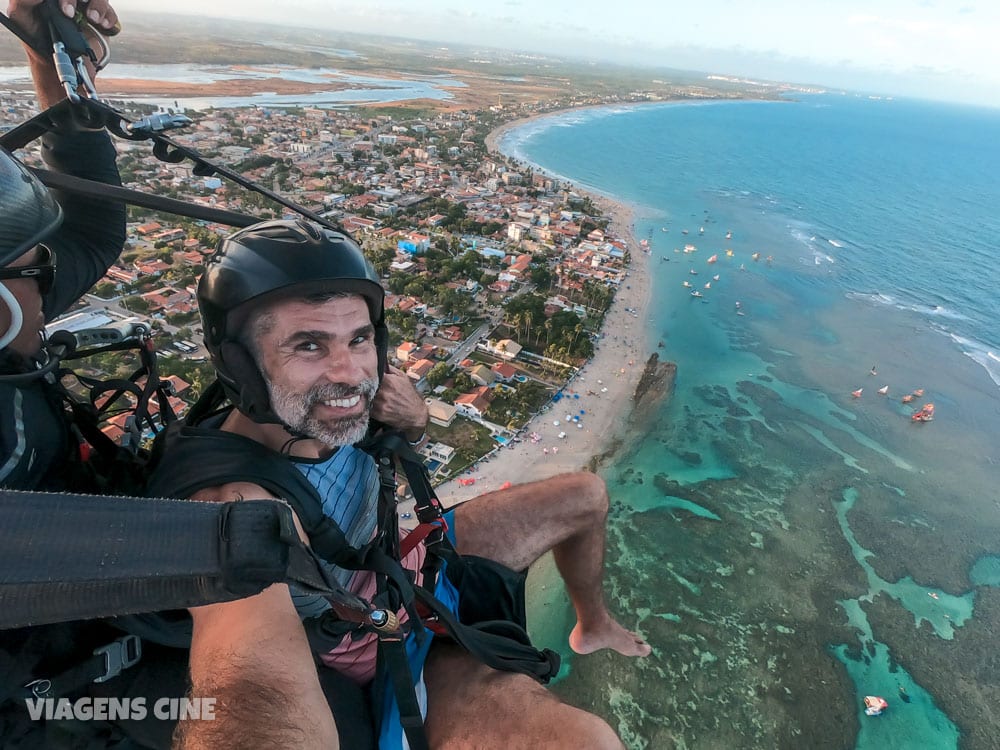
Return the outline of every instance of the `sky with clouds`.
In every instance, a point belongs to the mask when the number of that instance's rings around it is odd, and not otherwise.
[[[466,0],[283,0],[279,2],[258,0],[172,0],[168,6],[158,0],[112,0],[126,22],[130,10],[203,14],[211,6],[211,15],[414,38],[549,53],[566,56],[849,88],[879,93],[915,96],[1000,106],[1000,3],[995,0],[724,0],[499,0],[493,3],[473,3]]]

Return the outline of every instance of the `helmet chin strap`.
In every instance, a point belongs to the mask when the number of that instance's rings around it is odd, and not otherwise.
[[[13,293],[7,288],[5,284],[0,283],[0,298],[6,305],[10,311],[11,319],[7,330],[0,338],[0,349],[7,347],[17,336],[21,331],[23,324],[23,313],[20,305]]]

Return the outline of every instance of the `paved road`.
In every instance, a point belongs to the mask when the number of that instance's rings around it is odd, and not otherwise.
[[[502,310],[494,309],[490,311],[488,320],[482,324],[456,348],[446,361],[449,366],[455,366],[469,355],[476,347],[482,337],[497,327],[502,320],[503,316]]]

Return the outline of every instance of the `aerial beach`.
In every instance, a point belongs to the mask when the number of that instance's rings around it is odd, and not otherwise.
[[[838,127],[860,155],[873,134],[853,129],[855,123],[876,123],[889,134],[912,127],[911,151],[878,163],[891,174],[922,158],[924,181],[949,180],[968,206],[984,199],[922,156],[919,123],[957,113],[868,100],[808,97],[791,105],[756,102],[647,106],[557,115],[550,124],[519,120],[490,135],[494,149],[503,134],[506,154],[575,183],[578,178],[637,210],[626,221],[632,240],[648,236],[653,254],[634,253],[630,282],[643,275],[645,306],[625,288],[604,328],[605,344],[627,323],[632,352],[600,350],[568,390],[582,391],[626,367],[627,387],[613,383],[598,406],[611,429],[564,463],[574,427],[555,458],[532,447],[500,450],[473,471],[477,482],[460,490],[469,496],[553,471],[579,468],[608,445],[615,450],[598,468],[610,494],[606,592],[613,611],[654,646],[651,657],[631,663],[612,654],[571,655],[564,640],[573,622],[555,572],[544,560],[529,580],[529,622],[538,641],[561,652],[568,667],[553,690],[608,717],[630,747],[754,747],[955,748],[959,733],[969,747],[988,747],[995,720],[986,718],[994,688],[974,675],[989,646],[998,595],[989,488],[997,480],[992,446],[1000,415],[988,285],[956,258],[986,252],[978,235],[954,235],[927,221],[927,201],[911,204],[886,190],[892,176],[871,174],[806,140],[789,159],[783,132],[823,133]],[[630,411],[639,367],[651,351],[679,365],[676,392],[659,406]],[[555,437],[568,413],[559,401],[528,428]],[[873,721],[863,712],[865,695],[887,697],[889,713]],[[696,300],[680,287],[693,271],[713,284]],[[912,422],[910,413],[923,402],[937,402],[937,419],[924,425]],[[913,389],[927,389],[921,403],[901,402]],[[697,244],[698,252],[674,253],[681,242]],[[917,258],[929,273],[908,273]]]
[[[473,484],[460,484],[456,477],[441,486],[439,492],[444,504],[450,506],[496,489],[508,481],[527,482],[588,467],[592,461],[609,450],[627,423],[632,410],[632,398],[651,351],[644,329],[651,298],[650,257],[640,245],[634,225],[634,210],[629,205],[574,187],[575,192],[588,195],[608,219],[611,234],[627,242],[630,255],[629,273],[606,316],[594,356],[573,378],[564,391],[568,399],[535,416],[525,427],[524,434],[536,433],[541,436],[537,444],[526,440],[497,449],[488,459],[478,463],[463,477],[476,479]],[[509,130],[523,126],[535,118],[525,118],[506,123],[492,131],[485,139],[490,153],[500,152],[500,139]],[[578,428],[564,419],[567,415],[579,416],[582,427]],[[564,431],[566,438],[557,437]]]

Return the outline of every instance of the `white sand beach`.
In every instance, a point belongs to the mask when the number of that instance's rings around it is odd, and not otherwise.
[[[610,220],[613,234],[628,243],[631,259],[629,274],[605,320],[595,355],[564,390],[566,397],[530,421],[524,434],[536,433],[542,437],[536,444],[524,437],[520,443],[511,443],[472,467],[471,472],[461,475],[462,479],[475,478],[475,483],[462,486],[455,478],[438,488],[439,498],[448,506],[499,488],[504,482],[523,483],[586,467],[593,456],[603,453],[616,437],[631,409],[631,399],[650,352],[644,329],[650,301],[649,256],[642,250],[633,230],[631,208],[598,195],[588,194]],[[524,124],[523,120],[501,126],[485,139],[489,150],[496,151],[499,138],[505,130]],[[579,416],[579,424],[571,418]]]

